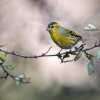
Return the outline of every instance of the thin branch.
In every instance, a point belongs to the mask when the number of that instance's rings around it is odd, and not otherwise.
[[[4,78],[7,79],[9,75],[13,80],[17,81],[16,80],[17,77],[20,78],[20,82],[26,84],[27,83],[31,83],[29,82],[30,78],[26,79],[28,78],[21,78],[17,76],[11,74],[1,65],[4,63],[0,63],[0,65],[3,70],[6,74],[5,76],[1,76],[0,78]]]
[[[42,54],[42,55],[46,55],[50,50],[52,47],[52,46],[47,50],[48,51]]]
[[[76,49],[72,51],[73,50],[70,50],[66,52],[60,53],[62,52],[60,52],[56,54],[48,54],[48,53],[51,49],[52,47],[49,48],[46,52],[41,54],[42,55],[29,56],[16,53],[13,51],[14,52],[9,52],[2,49],[0,49],[0,52],[2,52],[6,54],[7,56],[7,54],[16,56],[24,58],[33,58],[37,59],[35,58],[46,57],[54,57],[54,56],[58,57],[61,61],[61,63],[71,62],[75,59],[70,60],[66,60],[62,57],[64,57],[64,55],[69,54],[67,55],[71,54],[78,53],[82,52],[80,53],[88,51],[97,47],[100,47],[100,39],[98,45],[96,40],[95,45],[89,48],[85,48],[86,43],[79,45],[81,46]],[[26,84],[26,83],[30,83],[29,80],[30,82],[30,78],[21,78],[21,77],[10,74],[2,65],[4,63],[0,63],[0,65],[3,70],[6,74],[5,76],[1,76],[0,78],[2,79],[3,78],[7,79],[9,75],[13,80],[17,81],[16,80],[16,78],[20,78],[20,82]],[[5,45],[1,46],[2,47]]]
[[[18,56],[24,58],[35,58],[46,57],[50,57],[62,55],[68,53],[66,54],[71,54],[76,52],[80,52],[78,50],[74,50],[70,52],[71,51],[60,53],[58,54],[60,55],[56,54],[47,54],[51,49],[53,47],[50,47],[47,51],[47,52],[40,54],[42,55],[29,56],[16,53],[13,51],[14,52],[9,52],[2,49],[0,49],[0,51],[5,53],[8,54]],[[98,44],[96,42],[95,45],[92,47],[83,49],[86,44],[82,44],[79,48],[79,50],[85,52],[83,51],[88,51],[94,48],[99,47],[100,47],[100,40]]]

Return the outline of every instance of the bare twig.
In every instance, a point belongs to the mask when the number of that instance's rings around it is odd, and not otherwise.
[[[48,51],[42,54],[42,55],[46,55],[50,50],[52,47],[52,46],[47,50]]]
[[[47,52],[40,54],[42,55],[29,56],[16,53],[13,51],[14,52],[9,52],[2,49],[0,49],[0,51],[5,53],[8,54],[18,56],[24,58],[35,58],[46,57],[50,57],[62,55],[67,53],[70,54],[77,52],[78,52],[78,50],[74,50],[70,52],[69,51],[67,52],[59,53],[59,55],[57,54],[46,54],[50,51],[51,47],[50,47]],[[97,45],[96,43],[93,47],[83,49],[86,44],[82,44],[79,48],[80,50],[80,47],[82,52],[91,50],[92,49],[98,47],[100,47],[100,41]]]
[[[0,63],[0,65],[3,70],[6,74],[5,76],[1,76],[0,78],[5,78],[6,80],[9,75],[13,80],[16,80],[16,77],[20,78],[21,81],[19,82],[26,84],[27,83],[31,83],[29,82],[30,78],[26,79],[27,78],[21,78],[17,76],[11,74],[1,65],[4,63]]]
[[[24,58],[33,58],[37,59],[35,58],[46,57],[54,57],[54,56],[58,57],[61,61],[61,63],[71,62],[75,59],[69,60],[64,60],[63,56],[64,58],[64,55],[69,54],[67,55],[71,54],[78,53],[82,52],[80,53],[88,51],[97,47],[100,47],[100,39],[98,44],[96,40],[95,45],[89,48],[85,48],[86,43],[85,43],[81,45],[79,45],[81,46],[77,48],[79,49],[72,50],[74,51],[70,50],[66,52],[61,52],[63,53],[60,52],[56,54],[48,54],[48,53],[51,49],[53,47],[51,47],[44,53],[43,53],[40,55],[29,56],[16,53],[13,51],[14,52],[9,52],[4,50],[0,48],[0,52],[2,52],[6,54],[7,56],[7,54],[16,56]],[[16,80],[16,77],[20,78],[21,81],[19,82],[26,84],[27,83],[31,83],[29,82],[30,78],[26,79],[28,78],[21,78],[17,76],[11,74],[1,65],[4,63],[0,63],[0,65],[3,70],[6,74],[5,76],[1,76],[0,78],[2,79],[3,78],[7,79],[8,75],[9,76],[13,79]]]

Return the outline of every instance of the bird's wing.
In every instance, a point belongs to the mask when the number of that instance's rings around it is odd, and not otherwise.
[[[69,36],[73,36],[71,37],[75,36],[74,37],[82,39],[82,37],[74,32],[74,31],[69,30],[71,29],[63,28],[64,31],[63,34]]]

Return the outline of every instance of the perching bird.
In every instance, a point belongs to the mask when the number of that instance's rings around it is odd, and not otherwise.
[[[75,32],[61,26],[55,22],[51,22],[48,26],[46,30],[49,31],[51,37],[54,42],[62,49],[70,49],[74,46],[80,41],[82,40],[82,37],[79,35],[75,33]]]

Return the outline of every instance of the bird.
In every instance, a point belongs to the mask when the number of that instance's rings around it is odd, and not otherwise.
[[[74,45],[75,46],[78,42],[82,41],[82,36],[79,35],[73,31],[72,31],[69,29],[61,26],[57,23],[56,22],[52,22],[48,24],[46,31],[48,31],[49,32],[51,37],[55,44],[59,46],[61,49],[61,50],[64,49],[72,49]]]

